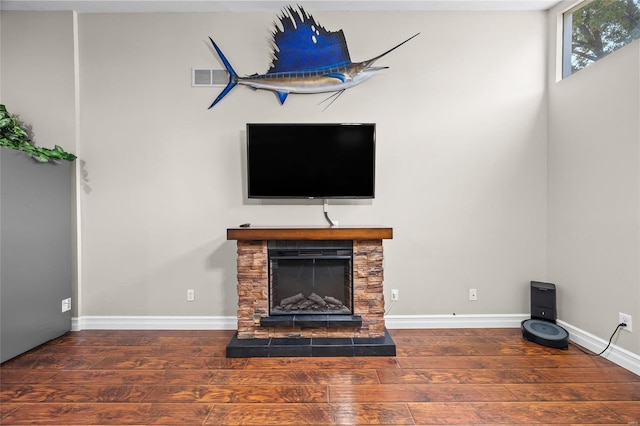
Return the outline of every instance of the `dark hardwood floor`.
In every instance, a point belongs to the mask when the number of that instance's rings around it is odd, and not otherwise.
[[[0,423],[8,425],[36,424],[59,425],[173,424],[178,425],[317,425],[350,424],[402,425],[489,424],[636,424],[640,421],[640,377],[600,357],[585,353],[572,344],[568,350],[549,349],[523,340],[519,329],[432,329],[428,330],[390,330],[397,346],[397,357],[335,358],[268,358],[228,359],[223,356],[232,331],[86,331],[69,333],[0,366]]]

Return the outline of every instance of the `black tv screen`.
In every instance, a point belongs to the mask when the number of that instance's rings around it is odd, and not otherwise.
[[[350,198],[355,199],[374,198],[375,190],[375,124],[260,124],[248,123],[247,128],[247,152],[248,198]]]

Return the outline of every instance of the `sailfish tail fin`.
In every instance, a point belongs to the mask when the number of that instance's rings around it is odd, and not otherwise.
[[[224,89],[212,103],[209,107],[209,109],[216,105],[225,96],[237,85],[238,75],[215,42],[214,42],[210,36],[209,38],[213,46],[223,63],[226,69],[229,74],[229,81],[227,85]]]

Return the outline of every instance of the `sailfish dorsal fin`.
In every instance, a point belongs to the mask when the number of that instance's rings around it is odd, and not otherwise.
[[[271,67],[267,73],[272,73],[311,70],[343,65],[351,62],[343,30],[329,32],[319,25],[311,15],[307,14],[301,6],[296,9],[288,5],[283,11],[279,18],[280,24],[276,24],[273,33],[273,58]]]

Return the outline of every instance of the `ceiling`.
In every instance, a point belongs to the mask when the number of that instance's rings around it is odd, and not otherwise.
[[[574,4],[577,0],[383,0],[308,0],[297,2],[285,2],[266,0],[235,0],[229,1],[207,0],[0,0],[0,10],[41,11],[65,11],[72,10],[82,13],[125,13],[148,12],[271,12],[281,9],[288,4],[299,4],[308,9],[316,11],[468,11],[496,11],[547,10],[560,3]]]

